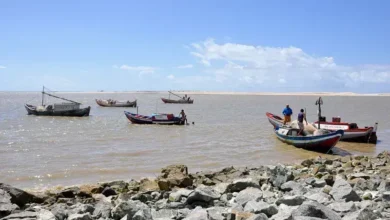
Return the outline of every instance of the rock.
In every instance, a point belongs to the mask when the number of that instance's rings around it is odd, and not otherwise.
[[[65,220],[68,216],[68,206],[65,204],[59,204],[57,203],[52,206],[50,211],[52,212],[57,220]]]
[[[135,214],[136,212],[142,209],[148,209],[148,206],[145,204],[139,201],[130,200],[128,201],[122,201],[112,209],[111,214],[113,219],[118,220],[125,216],[127,214],[131,219]]]
[[[106,219],[111,217],[111,211],[112,207],[111,203],[104,201],[100,201],[102,202],[98,202],[95,206],[95,210],[93,212],[93,216],[97,217],[98,218],[104,218]]]
[[[124,193],[128,191],[129,183],[125,181],[121,180],[116,180],[114,181],[102,183],[101,184],[104,188],[109,187],[114,190],[118,193]]]
[[[314,164],[314,163],[312,159],[307,159],[303,161],[302,160],[301,165],[305,167],[309,167]]]
[[[326,185],[326,181],[322,179],[319,179],[315,180],[315,181],[312,185],[315,187],[324,187]]]
[[[327,185],[332,186],[333,186],[334,182],[334,176],[330,174],[327,174],[321,177],[321,179],[325,181]]]
[[[151,214],[153,219],[174,219],[178,214],[178,210],[167,209],[163,209],[159,210],[151,209]]]
[[[40,209],[35,210],[37,211],[37,219],[40,220],[56,220],[56,218],[53,213],[47,210],[39,208]]]
[[[90,214],[89,213],[85,213],[83,214],[74,214],[69,216],[68,219],[69,220],[92,220],[92,218]]]
[[[79,188],[81,193],[92,195],[93,194],[98,194],[102,192],[104,188],[100,185],[92,184],[84,184],[86,185],[81,185]]]
[[[95,209],[94,206],[93,206],[89,204],[79,204],[81,203],[77,204],[71,207],[72,210],[71,210],[69,214],[81,214],[88,213],[92,214],[93,213]]]
[[[250,217],[245,220],[268,220],[268,217],[263,213],[259,213],[261,214],[257,214]]]
[[[356,204],[355,206],[354,202],[350,201],[351,202],[336,202],[329,205],[328,206],[329,208],[338,213],[341,213],[345,214],[347,213],[356,211],[357,209]]]
[[[351,201],[358,201],[362,200],[360,198],[352,188],[348,182],[341,178],[337,178],[330,192],[330,194],[336,201],[345,200],[346,202]]]
[[[332,166],[334,167],[332,168],[337,168],[342,167],[342,163],[338,161],[333,161]]]
[[[294,210],[298,208],[298,206],[289,206],[282,204],[279,206],[278,213],[272,216],[271,219],[276,220],[288,220],[290,218],[291,214]]]
[[[11,201],[11,196],[5,191],[1,189],[0,190],[0,218],[4,217],[10,214],[19,208],[16,204],[12,204]]]
[[[332,189],[332,187],[328,185],[326,185],[322,188],[322,192],[326,194],[329,194]]]
[[[179,187],[185,187],[190,186],[193,184],[193,180],[188,174],[188,170],[187,166],[183,165],[171,165],[162,169],[162,173],[163,174],[158,177],[158,182],[157,182],[160,189],[161,190],[165,190],[170,189],[176,186]]]
[[[364,173],[355,173],[351,175],[351,179],[360,178],[366,179],[366,180],[370,178],[370,176]]]
[[[0,184],[0,189],[8,193],[9,196],[11,196],[11,203],[15,204],[22,208],[25,204],[30,203],[42,203],[43,201],[43,199],[34,195],[17,188],[11,186],[7,184],[1,183]]]
[[[67,198],[75,198],[80,192],[80,188],[76,186],[72,187],[69,187],[62,190],[58,193],[58,197]]]
[[[144,203],[148,203],[147,202],[152,200],[152,196],[149,194],[147,193],[142,192],[138,193],[131,197],[131,200],[138,200]]]
[[[306,193],[307,191],[308,190],[301,185],[302,184],[293,181],[289,181],[285,183],[280,187],[282,191],[293,191],[291,192],[295,195],[302,195]]]
[[[249,187],[257,188],[261,188],[260,187],[259,183],[255,181],[251,178],[245,178],[247,179],[242,179],[234,180],[232,184],[231,184],[227,187],[227,191],[232,192],[238,192],[245,189]]]
[[[208,220],[208,215],[206,210],[200,207],[196,207],[195,209],[191,211],[185,219],[186,220]]]
[[[284,196],[284,197],[277,200],[276,203],[279,207],[280,204],[283,204],[289,206],[296,206],[300,205],[305,201],[305,197],[303,196],[298,196],[294,195],[296,196]]]
[[[385,191],[390,191],[390,179],[385,179],[387,180],[383,180],[378,187],[378,191],[384,192]]]
[[[37,219],[38,214],[37,212],[27,211],[23,211],[21,212],[12,214],[5,217],[0,220],[33,220]]]
[[[295,210],[292,212],[291,216],[293,219],[298,217],[301,216],[314,217],[324,219],[341,220],[341,217],[336,213],[329,208],[317,202],[313,201],[306,201],[300,206]]]
[[[173,202],[177,202],[181,201],[182,196],[183,197],[187,197],[195,190],[190,190],[182,188],[175,192],[170,193],[169,198],[168,200]],[[215,191],[215,188],[214,189]]]
[[[382,195],[382,200],[388,202],[390,202],[390,191],[385,191],[387,192],[383,192]]]
[[[235,199],[239,205],[245,206],[246,203],[252,200],[256,201],[260,201],[258,200],[262,199],[262,191],[257,188],[254,188],[251,187],[247,188],[238,193]]]
[[[116,191],[113,189],[109,187],[105,187],[102,192],[103,195],[107,197],[117,195]]]
[[[152,215],[150,209],[142,209],[138,211],[137,211],[132,218],[132,220],[153,220]]]
[[[382,216],[380,212],[375,212],[372,210],[368,208],[364,208],[364,209],[351,213],[350,213],[345,216],[344,216],[342,220],[371,220],[380,219]]]
[[[209,220],[224,220],[223,213],[226,211],[225,208],[214,207],[206,209],[208,217]]]
[[[219,183],[214,186],[214,190],[219,193],[222,194],[226,193],[228,188],[230,184],[228,183]]]
[[[289,171],[286,167],[279,165],[274,168],[276,169],[271,170],[270,180],[273,185],[274,186],[280,188],[282,184],[294,179],[294,177],[291,171]]]
[[[372,200],[372,196],[373,197],[371,193],[369,192],[365,192],[362,197],[363,200]]]
[[[144,192],[159,191],[159,186],[156,180],[152,179],[145,178],[147,179],[141,179],[139,186],[139,191]]]
[[[209,186],[199,186],[199,187],[189,194],[187,199],[186,202],[187,204],[191,204],[197,201],[204,202],[208,203],[215,199],[218,199],[222,196],[216,191],[215,191],[213,187]]]
[[[255,214],[263,213],[267,215],[269,217],[273,215],[277,214],[278,210],[276,206],[274,205],[270,205],[262,201],[256,202],[258,201],[253,200],[248,202],[247,202],[244,208],[245,213],[246,212],[257,213]]]
[[[319,193],[316,193],[309,195],[306,196],[307,199],[318,202],[318,203],[326,205],[330,203],[331,201],[331,197],[329,195],[322,192],[317,192]]]

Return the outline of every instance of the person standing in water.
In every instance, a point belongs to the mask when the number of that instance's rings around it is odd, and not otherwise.
[[[283,125],[284,125],[289,122],[291,122],[291,116],[293,113],[292,109],[290,108],[288,104],[287,104],[285,109],[283,110],[284,120]]]
[[[184,111],[185,110],[181,110],[180,114],[178,115],[181,116],[181,121],[185,123],[186,124],[187,124],[187,120],[186,115]]]

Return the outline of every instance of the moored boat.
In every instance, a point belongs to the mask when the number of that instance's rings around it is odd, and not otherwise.
[[[78,117],[89,116],[90,111],[91,107],[89,106],[85,108],[80,108],[81,103],[77,102],[57,96],[45,92],[45,87],[43,87],[42,94],[42,105],[40,106],[36,106],[28,104],[24,104],[27,111],[28,115],[47,116],[63,116]],[[46,95],[55,98],[63,100],[68,102],[60,103],[55,103],[52,105],[44,105],[44,96]]]
[[[339,117],[331,122],[326,122],[325,118],[322,116],[323,121],[320,121],[320,128],[323,129],[332,131],[343,130],[345,134],[341,137],[341,141],[345,141],[365,143],[377,143],[376,129],[377,131],[377,122],[374,127],[369,127],[359,128],[356,123],[352,123],[338,122],[340,121]],[[267,112],[266,115],[269,121],[274,127],[278,127],[283,126],[283,120],[280,116]],[[318,121],[311,124],[318,129]]]
[[[119,101],[110,99],[106,100],[101,99],[97,99],[95,100],[98,105],[104,107],[137,107],[137,100],[130,102],[132,101]]]
[[[193,104],[194,100],[189,97],[188,98],[186,94],[184,97],[182,97],[180,96],[173,93],[174,92],[169,91],[169,97],[168,99],[164,98],[161,98],[162,101],[167,104]],[[181,99],[176,100],[170,99],[170,96],[171,94],[178,97],[179,98]]]
[[[330,151],[337,143],[344,134],[344,130],[339,130],[325,134],[319,135],[310,135],[304,136],[302,131],[300,135],[299,129],[292,128],[286,127],[275,127],[274,131],[278,139],[285,143],[292,145],[296,147],[314,151],[326,153]]]
[[[131,112],[123,111],[126,116],[132,123],[137,124],[151,124],[170,125],[183,125],[185,124],[180,117],[177,117],[172,114],[153,114],[150,116],[141,115],[132,113]]]

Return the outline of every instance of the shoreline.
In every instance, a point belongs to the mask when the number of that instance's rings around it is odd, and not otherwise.
[[[389,97],[390,93],[370,93],[364,94],[348,92],[289,92],[291,93],[285,92],[281,93],[275,92],[224,92],[202,91],[183,91],[173,91],[174,93],[184,95],[184,94],[191,95],[243,95],[250,96],[248,95],[259,96],[333,96],[356,97]],[[168,91],[101,91],[55,91],[55,93],[64,94],[116,94],[120,93],[125,94],[168,94]],[[39,91],[0,91],[0,93],[42,93]]]
[[[0,183],[0,219],[5,220],[18,218],[41,219],[81,220],[104,219],[144,219],[210,219],[225,220],[283,219],[287,220],[308,218],[349,220],[356,219],[390,219],[390,154],[386,151],[375,156],[350,156],[331,158],[312,158],[290,164],[283,164],[240,168],[229,167],[216,171],[190,173],[186,165],[173,165],[162,168],[159,176],[155,179],[147,178],[139,180],[118,180],[93,184],[87,184],[74,186],[56,187],[39,191],[24,191],[13,187],[4,183]]]

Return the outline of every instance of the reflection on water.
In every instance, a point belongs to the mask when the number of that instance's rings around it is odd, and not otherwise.
[[[26,100],[36,99],[30,104],[39,104],[40,93],[0,93],[0,182],[5,182],[22,187],[80,184],[115,179],[126,179],[146,177],[155,177],[163,166],[178,163],[188,165],[191,173],[202,170],[214,170],[229,166],[252,166],[292,162],[319,155],[329,157],[335,156],[298,149],[280,142],[273,134],[272,127],[266,119],[265,112],[280,113],[288,102],[296,114],[300,108],[306,108],[308,112],[308,121],[314,121],[316,117],[315,96],[264,96],[242,95],[190,95],[196,100],[194,105],[174,105],[164,104],[158,99],[165,94],[116,93],[112,94],[102,93],[82,93],[66,94],[67,98],[74,99],[92,107],[90,117],[78,118],[45,117],[27,116],[23,105]],[[323,97],[324,103],[322,111],[329,119],[333,116],[341,116],[342,120],[357,122],[359,126],[373,125],[375,121],[379,122],[378,140],[378,145],[339,142],[333,153],[341,155],[356,154],[373,155],[389,148],[390,125],[388,115],[389,97]],[[183,126],[135,125],[130,124],[123,114],[124,110],[136,112],[131,108],[106,108],[97,106],[94,102],[95,98],[129,100],[138,99],[139,113],[146,114],[161,112],[178,114],[182,108],[187,112],[189,122],[195,121],[195,125]]]

